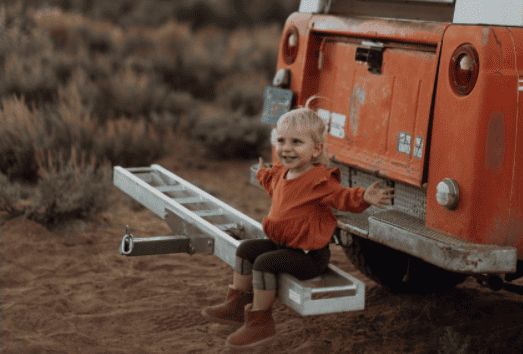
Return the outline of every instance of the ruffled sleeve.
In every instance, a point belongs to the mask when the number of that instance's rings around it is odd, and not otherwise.
[[[274,163],[272,168],[262,168],[258,170],[255,177],[258,181],[271,197],[273,196],[274,187],[273,182],[275,176],[284,168],[282,164],[278,161]]]
[[[365,192],[365,188],[361,187],[350,188],[340,185],[341,178],[339,168],[331,168],[327,170],[327,176],[316,188],[322,189],[325,194],[321,199],[321,203],[327,206],[329,206],[342,211],[349,211],[355,213],[361,213],[371,205],[363,200],[363,196]]]

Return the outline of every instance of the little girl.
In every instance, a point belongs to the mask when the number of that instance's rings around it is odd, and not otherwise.
[[[278,273],[288,273],[301,280],[313,279],[327,268],[330,256],[329,242],[338,223],[330,208],[359,213],[372,205],[382,208],[391,204],[393,188],[378,190],[379,182],[374,183],[366,191],[363,187],[349,188],[340,185],[340,171],[336,168],[327,168],[329,159],[324,147],[327,130],[324,123],[308,105],[313,97],[307,99],[305,108],[298,108],[281,116],[271,138],[278,160],[271,169],[266,167],[261,159],[256,178],[273,199],[269,215],[263,219],[263,230],[270,239],[252,239],[243,241],[237,249],[233,280],[224,303],[203,309],[202,314],[206,319],[220,323],[243,326],[227,338],[226,346],[233,348],[249,348],[268,343],[275,339],[276,332],[271,307],[276,295]]]

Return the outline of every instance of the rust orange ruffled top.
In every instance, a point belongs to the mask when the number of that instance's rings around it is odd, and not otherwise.
[[[330,207],[340,210],[361,213],[371,205],[363,200],[363,195],[366,190],[362,187],[350,188],[340,185],[341,180],[339,168],[328,168],[323,164],[314,164],[314,167],[295,178],[290,180],[284,179],[288,170],[278,160],[271,168],[262,168],[256,173],[256,178],[272,198],[271,208],[269,214],[262,222],[263,229],[267,236],[278,244],[284,244],[289,247],[310,250],[320,249],[328,244],[337,224],[337,220]]]

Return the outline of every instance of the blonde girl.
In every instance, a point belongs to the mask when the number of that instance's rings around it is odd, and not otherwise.
[[[329,160],[325,149],[326,125],[308,105],[316,97],[311,97],[304,108],[295,109],[281,116],[271,138],[278,159],[272,168],[268,168],[260,157],[260,168],[255,177],[273,199],[268,217],[264,218],[262,225],[268,239],[244,240],[237,249],[232,283],[229,287],[225,303],[203,309],[202,314],[206,319],[216,322],[242,326],[227,338],[226,346],[233,348],[250,348],[269,343],[275,338],[276,332],[272,312],[272,304],[276,296],[278,273],[288,273],[301,280],[313,279],[327,268],[330,257],[329,242],[338,222],[329,207],[359,213],[372,205],[383,208],[391,203],[393,188],[378,190],[379,182],[374,183],[367,190],[361,187],[349,188],[340,185],[340,171],[336,168],[327,168]]]

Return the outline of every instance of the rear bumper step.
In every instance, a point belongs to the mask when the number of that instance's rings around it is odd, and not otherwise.
[[[337,213],[338,227],[341,229],[419,258],[444,269],[455,272],[469,274],[485,274],[512,273],[516,272],[517,256],[517,251],[515,247],[482,244],[478,244],[431,229],[425,227],[423,220],[396,210],[390,210],[372,215],[365,213],[358,214],[342,213]]]

